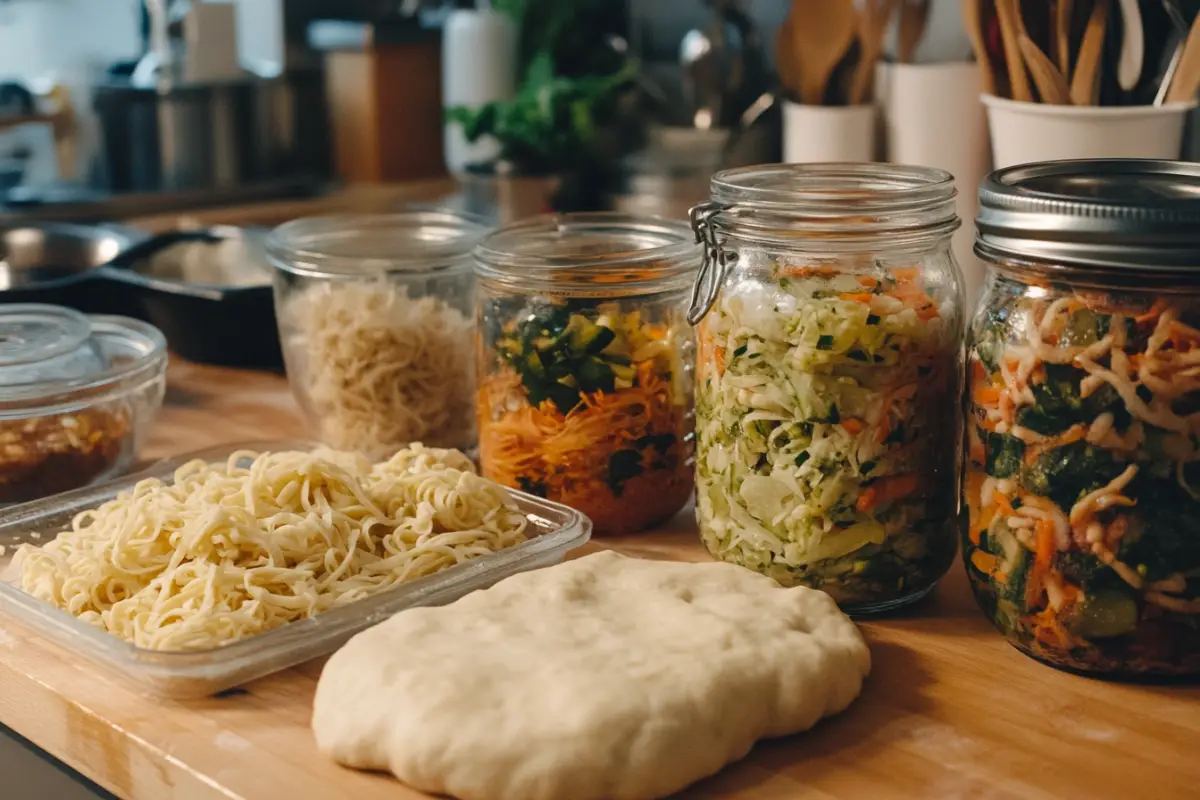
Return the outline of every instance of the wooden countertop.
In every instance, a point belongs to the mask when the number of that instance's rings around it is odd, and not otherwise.
[[[1156,800],[1195,797],[1200,775],[1195,749],[1200,739],[1200,687],[1148,687],[1108,683],[1065,674],[1031,661],[1008,646],[977,611],[960,568],[955,568],[930,597],[901,615],[862,624],[875,661],[862,695],[846,712],[797,737],[760,744],[745,761],[692,788],[685,797],[778,800],[789,798],[1149,798]],[[143,697],[15,623],[0,617],[0,721],[121,797],[133,800],[300,799],[408,800],[421,797],[388,777],[340,768],[318,754],[309,731],[310,704],[321,665],[320,660],[247,685],[245,692],[196,702],[164,703]],[[166,406],[145,453],[154,458],[228,441],[303,435],[304,429],[281,376],[173,363]],[[689,516],[683,515],[659,532],[590,544],[650,558],[705,559]]]

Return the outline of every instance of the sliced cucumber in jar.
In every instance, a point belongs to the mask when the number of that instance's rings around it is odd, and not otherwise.
[[[1136,630],[1139,617],[1139,611],[1135,599],[1128,593],[1117,590],[1106,590],[1085,597],[1071,623],[1071,628],[1074,633],[1084,639],[1098,639],[1109,638],[1131,634]]]

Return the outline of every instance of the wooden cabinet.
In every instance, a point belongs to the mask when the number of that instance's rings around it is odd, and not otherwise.
[[[337,177],[352,183],[409,180],[445,175],[441,78],[441,42],[436,31],[421,31],[408,41],[369,42],[362,50],[329,52],[326,56],[327,95],[331,114]]]

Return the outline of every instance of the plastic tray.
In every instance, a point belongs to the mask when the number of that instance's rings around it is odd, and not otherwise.
[[[0,544],[6,549],[0,560],[0,612],[7,613],[72,652],[94,661],[143,692],[166,698],[191,698],[212,695],[336,650],[355,634],[406,608],[444,604],[515,574],[555,564],[590,538],[591,520],[573,509],[514,490],[513,498],[530,522],[530,539],[518,545],[394,587],[372,597],[214,649],[190,651],[159,651],[139,648],[35,598],[19,588],[19,578],[10,567],[16,546],[26,543],[41,545],[69,526],[74,514],[97,506],[149,476],[169,480],[178,466],[196,458],[223,464],[231,453],[243,449],[257,451],[313,448],[310,442],[254,442],[213,448],[157,462],[147,470],[111,482],[12,507],[0,514]]]

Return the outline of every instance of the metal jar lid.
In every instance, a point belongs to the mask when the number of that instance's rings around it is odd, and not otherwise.
[[[1200,270],[1200,163],[1155,160],[1113,159],[1048,162],[1015,166],[993,172],[980,187],[976,251],[983,258],[1009,258],[1073,266],[1182,272]]]

